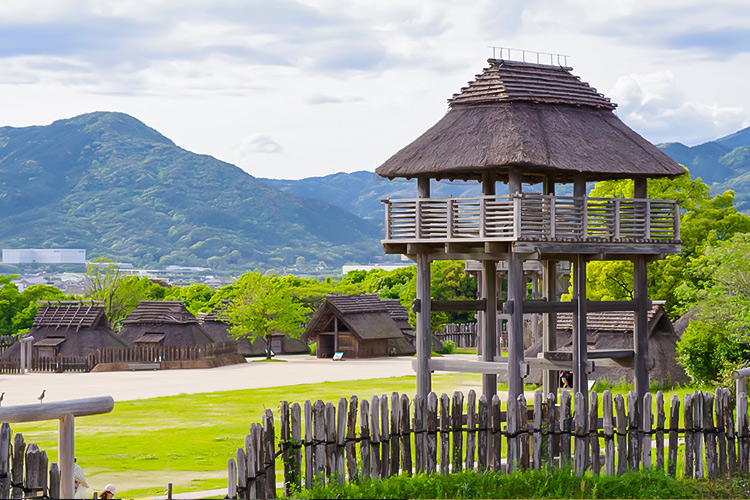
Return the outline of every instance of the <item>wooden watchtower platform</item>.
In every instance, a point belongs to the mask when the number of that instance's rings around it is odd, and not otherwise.
[[[686,170],[624,124],[614,113],[615,104],[572,73],[570,67],[490,58],[488,67],[449,101],[449,110],[439,122],[380,166],[375,172],[387,178],[405,177],[417,179],[418,198],[385,200],[385,237],[382,242],[385,253],[406,255],[417,262],[417,298],[413,305],[417,319],[417,393],[425,395],[431,390],[431,372],[438,370],[478,372],[483,374],[483,393],[490,396],[497,392],[497,374],[507,372],[510,395],[516,397],[523,392],[523,379],[532,363],[545,370],[545,393],[556,392],[558,369],[574,371],[574,390],[587,394],[588,373],[596,367],[590,360],[632,358],[639,402],[648,390],[647,314],[650,308],[647,286],[647,262],[681,251],[678,202],[647,198],[647,179],[682,175]],[[496,358],[497,321],[481,321],[482,359],[475,362],[430,359],[430,313],[436,310],[476,310],[486,318],[495,318],[500,310],[510,315],[508,358]],[[430,261],[443,259],[469,259],[482,261],[481,300],[439,303],[430,299]],[[595,302],[586,300],[586,266],[590,260],[631,260],[634,264],[634,300]],[[635,316],[634,349],[614,352],[587,351],[586,320],[587,311],[632,311]],[[543,314],[543,358],[524,360],[523,313]],[[482,195],[468,198],[430,198],[430,180],[480,181]],[[588,198],[585,183],[613,179],[633,179],[635,198]],[[572,358],[556,351],[555,314],[561,312],[573,313],[574,335]],[[555,268],[557,261],[573,262],[573,301],[556,301]],[[529,258],[543,262],[542,299],[529,299],[522,263]],[[504,260],[508,275],[507,300],[498,301],[497,265]],[[573,183],[573,196],[555,195],[556,184]],[[499,182],[507,184],[507,193],[497,190]]]

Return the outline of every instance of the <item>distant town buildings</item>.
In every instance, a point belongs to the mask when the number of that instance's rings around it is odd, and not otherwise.
[[[49,264],[86,264],[86,249],[2,249],[2,264],[28,264],[32,263]]]

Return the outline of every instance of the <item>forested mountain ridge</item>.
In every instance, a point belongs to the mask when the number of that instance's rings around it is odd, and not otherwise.
[[[46,126],[0,129],[0,248],[42,248],[65,247],[86,248],[90,257],[102,256],[143,266],[174,264],[238,270],[280,268],[294,264],[299,256],[334,267],[352,261],[366,261],[381,253],[378,227],[324,201],[288,194],[256,179],[239,168],[206,155],[195,154],[181,148],[155,130],[124,113],[96,112],[58,121]]]

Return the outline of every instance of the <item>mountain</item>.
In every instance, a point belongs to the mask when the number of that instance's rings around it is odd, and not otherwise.
[[[155,130],[123,113],[97,112],[57,121],[46,126],[0,129],[0,248],[44,248],[61,247],[86,248],[88,257],[102,256],[142,266],[173,264],[235,270],[293,267],[301,256],[309,263],[337,266],[347,262],[367,261],[382,253],[379,243],[381,232],[377,225],[321,200],[295,195],[275,188],[255,178],[233,165],[182,149]]]
[[[713,194],[719,193],[732,189],[735,193],[736,205],[739,210],[750,213],[750,127],[724,137],[691,147],[678,143],[668,143],[658,145],[664,152],[686,167],[694,177],[699,177],[708,184]]]
[[[389,198],[413,198],[417,196],[415,180],[398,179],[390,180],[383,178],[372,172],[359,171],[351,173],[338,173],[320,177],[313,177],[296,180],[270,179],[261,178],[261,180],[279,189],[296,195],[324,199],[337,206],[365,219],[374,219],[381,226],[384,220],[384,210],[382,200]],[[446,197],[475,196],[480,194],[479,183],[459,181],[431,181],[431,197]]]

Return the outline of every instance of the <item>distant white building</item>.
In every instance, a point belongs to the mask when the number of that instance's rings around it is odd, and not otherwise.
[[[376,269],[381,269],[385,271],[391,271],[410,266],[407,264],[365,264],[363,265],[346,265],[342,266],[342,274],[346,275],[349,271],[370,271]]]
[[[7,264],[28,264],[32,263],[51,264],[86,264],[86,253],[85,249],[2,249],[2,263]]]

